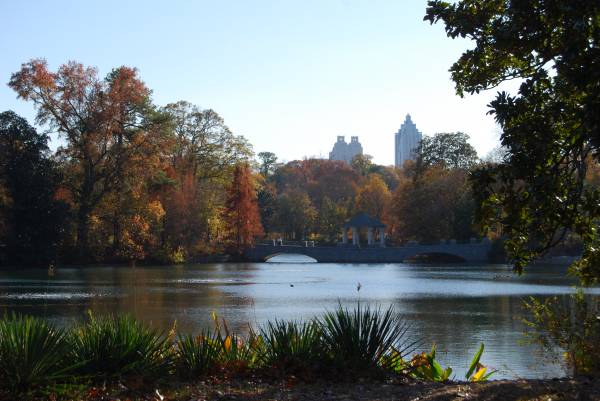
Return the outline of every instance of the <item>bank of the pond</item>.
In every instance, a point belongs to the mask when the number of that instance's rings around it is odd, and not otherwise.
[[[389,401],[396,400],[429,401],[481,400],[492,401],[551,401],[575,401],[600,400],[600,380],[586,379],[520,380],[504,380],[481,383],[428,383],[415,381],[403,383],[364,382],[360,383],[332,383],[324,382],[308,384],[296,382],[293,378],[272,382],[264,382],[260,379],[254,378],[243,380],[229,380],[211,379],[191,384],[173,384],[169,386],[141,386],[135,383],[124,383],[110,387],[94,387],[74,389],[60,392],[51,392],[33,398],[37,400],[57,400],[105,401],[109,400],[152,401],[222,401],[226,400],[247,401],[314,401]],[[1,400],[13,400],[9,395]]]

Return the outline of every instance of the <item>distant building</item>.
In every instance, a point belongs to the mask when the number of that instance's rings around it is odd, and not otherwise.
[[[351,142],[347,143],[344,136],[338,136],[337,141],[334,145],[332,150],[329,154],[329,160],[336,160],[343,161],[350,164],[353,158],[357,155],[362,155],[363,151],[362,146],[358,140],[358,136],[351,136]]]
[[[419,144],[422,138],[422,133],[418,131],[416,126],[411,119],[410,114],[407,114],[405,121],[395,135],[395,167],[402,167],[406,160],[415,160],[415,151]]]

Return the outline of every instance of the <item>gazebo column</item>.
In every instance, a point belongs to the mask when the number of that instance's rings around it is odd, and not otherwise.
[[[379,229],[380,245],[381,247],[385,247],[385,227],[380,227]]]
[[[342,242],[345,246],[348,242],[347,228],[343,228],[342,233]]]
[[[359,235],[357,227],[352,227],[352,241],[354,246],[358,246],[359,244]]]
[[[373,237],[373,229],[374,228],[370,227],[368,229],[368,245],[370,246],[374,244]]]

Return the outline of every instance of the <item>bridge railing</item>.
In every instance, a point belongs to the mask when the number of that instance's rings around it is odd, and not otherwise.
[[[289,241],[281,239],[273,239],[271,240],[264,240],[257,242],[257,245],[281,246],[286,246],[309,247],[316,247],[320,244],[316,241],[307,240],[299,241]]]

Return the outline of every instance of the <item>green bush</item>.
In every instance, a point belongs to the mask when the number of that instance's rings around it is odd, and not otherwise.
[[[56,328],[42,319],[30,316],[13,315],[0,320],[0,381],[1,385],[11,391],[19,392],[35,386],[43,386],[65,378],[70,371],[70,367],[64,357],[69,352],[69,345],[65,331]]]
[[[363,306],[359,303],[355,309],[349,310],[339,305],[337,309],[326,313],[318,321],[322,335],[323,343],[333,370],[352,376],[365,375],[377,375],[386,370],[393,370],[406,355],[414,350],[420,340],[407,340],[408,324],[397,314],[391,306],[384,310],[380,307]]]
[[[260,329],[260,335],[262,347],[259,351],[259,357],[263,365],[279,371],[284,375],[290,373],[306,376],[312,376],[318,372],[322,364],[324,357],[320,326],[314,322],[303,323],[292,321],[282,321],[277,320],[268,323]]]
[[[130,375],[143,376],[149,378],[157,377],[168,373],[171,360],[171,352],[168,338],[156,331],[147,327],[130,316],[115,316],[96,317],[90,314],[89,321],[73,329],[71,337],[72,347],[72,357],[77,365],[79,374],[96,378],[114,378]]]

